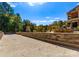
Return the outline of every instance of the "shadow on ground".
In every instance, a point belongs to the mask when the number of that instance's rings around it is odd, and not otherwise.
[[[79,52],[79,48],[74,47],[66,45],[64,45],[56,43],[46,41],[42,40],[36,39],[37,40],[44,42],[51,44],[52,44],[62,47],[74,50]],[[29,38],[30,38],[30,37],[29,36]]]

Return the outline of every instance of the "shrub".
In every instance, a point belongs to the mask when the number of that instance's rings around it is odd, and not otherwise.
[[[71,29],[57,29],[53,32],[73,32],[73,30]]]
[[[79,27],[78,25],[76,29],[79,31]]]

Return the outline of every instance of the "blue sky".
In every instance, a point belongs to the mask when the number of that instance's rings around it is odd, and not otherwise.
[[[15,12],[15,13],[19,13],[21,15],[22,19],[22,20],[27,19],[28,19],[32,22],[37,24],[37,25],[41,24],[46,25],[46,24],[50,24],[54,21],[56,21],[63,20],[63,21],[67,20],[67,12],[76,6],[79,5],[79,3],[77,2],[19,2],[13,3],[9,2],[11,3],[8,2],[13,8]]]

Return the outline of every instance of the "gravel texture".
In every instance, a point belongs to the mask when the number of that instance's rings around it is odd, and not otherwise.
[[[13,34],[9,34],[11,35],[4,35],[0,41],[0,56],[7,57],[41,57],[39,56],[44,57],[51,57],[49,56],[54,57],[65,57],[68,56],[66,57],[70,56],[74,56],[72,57],[79,56],[79,51],[77,50],[70,49],[56,45],[44,42],[34,39],[26,37],[19,35]]]

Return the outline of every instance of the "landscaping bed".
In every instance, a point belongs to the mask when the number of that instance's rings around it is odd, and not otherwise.
[[[29,37],[33,38],[44,41],[52,43],[54,43],[66,45],[77,47],[79,48],[79,34],[69,33],[53,33],[39,32],[19,32],[15,33],[17,34]]]

